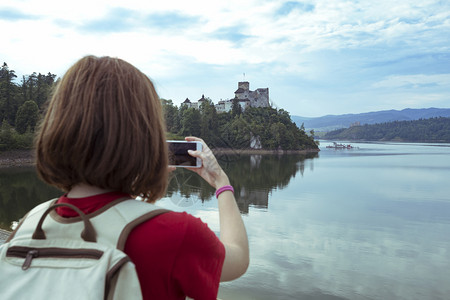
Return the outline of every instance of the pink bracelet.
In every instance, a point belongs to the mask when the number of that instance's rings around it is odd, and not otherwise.
[[[234,193],[234,190],[232,186],[230,185],[226,185],[216,190],[216,198],[218,198],[221,193],[225,191],[232,191],[230,192]]]

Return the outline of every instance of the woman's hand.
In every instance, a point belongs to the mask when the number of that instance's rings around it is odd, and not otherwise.
[[[197,151],[189,150],[189,154],[194,157],[202,159],[202,166],[199,168],[188,168],[198,174],[213,187],[217,189],[223,186],[230,184],[228,177],[220,166],[211,150],[202,139],[195,137],[190,136],[185,138],[186,141],[197,141],[202,143],[202,151]]]

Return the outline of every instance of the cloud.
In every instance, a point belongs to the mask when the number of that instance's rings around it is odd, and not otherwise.
[[[135,26],[134,22],[138,13],[130,9],[120,8],[113,8],[108,11],[105,15],[97,19],[92,20],[88,21],[79,28],[85,32],[102,32],[107,33],[120,32],[132,30]]]
[[[104,33],[113,33],[131,31],[138,31],[144,29],[151,29],[159,31],[164,31],[176,29],[184,30],[185,29],[195,25],[199,22],[199,18],[181,14],[177,12],[163,12],[147,13],[121,7],[114,7],[116,8],[109,9],[105,15],[88,21],[79,28],[83,31],[95,33],[99,32]]]
[[[228,27],[223,27],[213,32],[210,36],[213,38],[223,40],[227,40],[236,43],[236,44],[244,42],[247,39],[251,37],[252,36],[243,33],[247,27],[239,25],[234,25],[236,26]]]
[[[21,11],[14,8],[0,8],[0,20],[12,21],[31,20],[38,19],[38,17],[34,15],[25,13]]]
[[[384,79],[373,84],[373,87],[378,88],[412,88],[414,89],[426,87],[446,87],[450,86],[450,74],[434,74],[430,75],[424,74],[417,74],[413,75],[392,75],[385,78]]]
[[[283,3],[280,7],[276,12],[276,15],[280,15],[282,16],[287,15],[293,11],[308,12],[314,11],[315,5],[308,3],[292,1],[288,1],[288,2]]]
[[[161,30],[172,29],[187,29],[185,28],[196,26],[197,24],[202,22],[202,18],[182,14],[177,12],[173,12],[169,11],[170,12],[164,12],[151,14],[147,15],[144,19],[144,24]]]

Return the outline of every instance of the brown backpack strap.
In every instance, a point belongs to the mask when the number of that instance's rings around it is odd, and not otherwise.
[[[88,217],[77,207],[71,204],[65,203],[57,203],[59,204],[54,204],[47,208],[41,217],[33,234],[31,239],[47,239],[44,230],[42,229],[42,225],[45,219],[50,212],[58,207],[68,207],[77,212],[82,220],[84,224],[84,229],[81,233],[81,238],[88,242],[96,242],[96,233]]]
[[[142,223],[147,221],[161,214],[165,213],[170,212],[170,210],[164,209],[157,209],[152,211],[151,211],[137,218],[125,226],[120,235],[118,240],[117,249],[123,251],[125,246],[126,241],[130,233],[134,228]]]

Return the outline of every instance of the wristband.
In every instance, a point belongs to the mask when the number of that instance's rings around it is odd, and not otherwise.
[[[232,191],[230,192],[234,193],[234,190],[232,186],[230,185],[226,185],[216,190],[216,198],[218,198],[221,193],[225,191]]]

